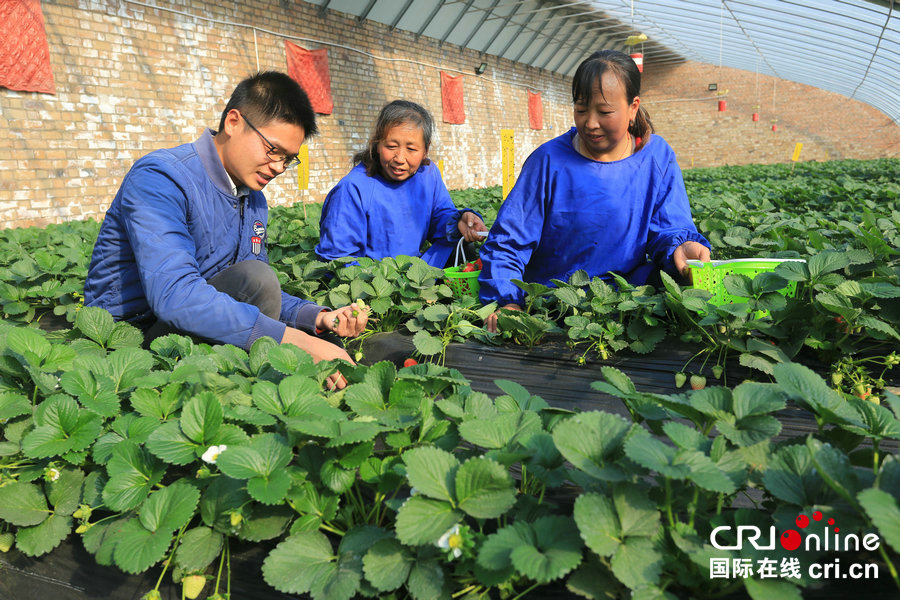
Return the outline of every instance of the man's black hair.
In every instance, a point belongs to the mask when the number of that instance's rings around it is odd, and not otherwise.
[[[318,131],[314,112],[307,94],[297,82],[285,73],[274,71],[266,71],[251,76],[240,82],[233,92],[222,114],[219,126],[219,131],[223,130],[226,116],[230,110],[237,109],[251,122],[260,128],[275,120],[299,126],[303,129],[304,135],[307,139],[315,135]]]

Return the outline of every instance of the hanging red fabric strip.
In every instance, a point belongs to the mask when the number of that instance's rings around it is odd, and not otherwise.
[[[49,49],[44,26],[44,20],[39,0],[1,0],[0,5],[0,86],[13,90],[55,94],[55,85],[51,67]]]
[[[319,114],[332,114],[334,105],[331,90],[330,73],[327,53],[327,49],[309,50],[300,47],[286,40],[285,45],[287,64],[287,69],[289,76],[299,83],[309,97],[314,111]]]
[[[465,123],[465,118],[463,94],[463,79],[462,75],[454,77],[444,72],[440,72],[443,121],[448,123],[457,124]]]
[[[543,113],[541,92],[533,93],[528,90],[528,101],[529,123],[531,129],[539,130],[543,130]]]

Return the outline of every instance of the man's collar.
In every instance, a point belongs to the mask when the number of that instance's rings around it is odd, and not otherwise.
[[[218,154],[213,137],[216,133],[211,129],[206,129],[201,136],[194,144],[205,170],[212,181],[219,189],[236,197],[242,197],[249,194],[250,189],[244,185],[236,186],[227,172]]]

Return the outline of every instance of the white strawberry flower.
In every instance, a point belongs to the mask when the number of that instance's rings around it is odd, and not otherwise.
[[[227,449],[227,445],[214,445],[209,447],[203,454],[201,458],[205,462],[211,464],[215,464],[220,454]]]
[[[463,537],[460,533],[460,527],[458,524],[443,534],[435,544],[440,548],[452,553],[454,558],[458,558],[462,555]]]

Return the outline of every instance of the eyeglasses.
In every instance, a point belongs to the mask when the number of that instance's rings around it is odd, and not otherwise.
[[[297,154],[287,154],[279,149],[266,138],[243,114],[239,112],[246,123],[261,139],[267,147],[266,154],[271,162],[283,162],[283,168],[288,169],[296,166],[301,162]]]

